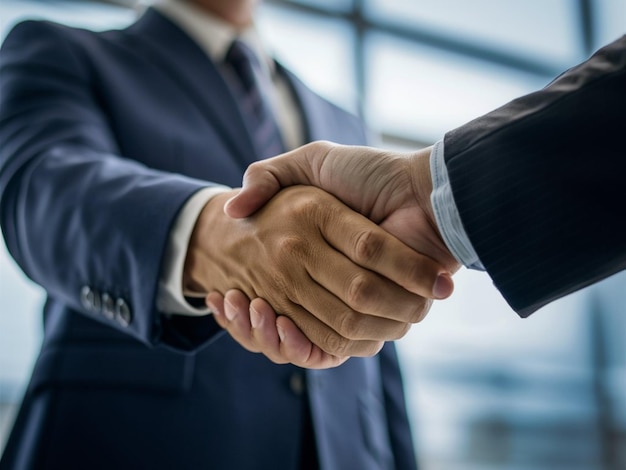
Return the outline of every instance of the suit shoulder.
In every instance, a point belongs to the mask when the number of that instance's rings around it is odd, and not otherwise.
[[[331,102],[328,102],[335,120],[338,129],[343,129],[343,134],[347,135],[345,130],[350,129],[354,138],[341,143],[348,145],[363,145],[370,141],[370,133],[363,119],[351,112]]]
[[[63,52],[73,48],[70,44],[81,44],[80,37],[73,37],[78,30],[71,27],[45,20],[26,20],[15,25],[8,34],[2,44],[2,65],[13,63],[22,63],[34,60],[52,64]]]
[[[68,26],[46,20],[38,20],[28,19],[15,24],[8,33],[3,43],[5,45],[17,42],[40,40],[48,40],[52,37],[69,34],[70,30],[75,29]]]
[[[68,25],[47,20],[27,19],[14,25],[7,35],[2,44],[2,49],[28,50],[32,48],[48,50],[62,46],[69,46],[73,48],[83,49],[87,49],[90,44],[96,44],[101,43],[104,38],[105,32],[92,30]]]
[[[2,68],[16,65],[33,66],[43,66],[51,70],[61,71],[68,68],[72,64],[76,67],[81,68],[83,63],[87,60],[89,44],[93,44],[97,33],[87,30],[45,20],[25,20],[15,25],[10,31],[3,42],[1,49],[0,64]]]

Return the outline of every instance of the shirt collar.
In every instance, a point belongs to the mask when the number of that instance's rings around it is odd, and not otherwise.
[[[175,23],[193,39],[216,64],[223,61],[233,40],[238,39],[244,42],[257,56],[264,69],[271,75],[275,68],[274,62],[270,57],[262,41],[257,28],[253,25],[243,30],[239,30],[225,21],[190,2],[183,0],[158,0],[153,6],[165,16]]]

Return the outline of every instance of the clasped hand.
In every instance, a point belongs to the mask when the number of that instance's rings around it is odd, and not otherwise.
[[[217,320],[247,349],[264,353],[275,362],[292,362],[309,367],[331,367],[339,364],[350,356],[370,356],[379,351],[385,341],[401,338],[413,323],[420,321],[429,309],[433,286],[443,269],[430,258],[414,251],[364,216],[352,210],[328,193],[310,186],[295,186],[283,190],[251,217],[237,219],[228,217],[223,210],[224,203],[237,191],[214,197],[204,208],[193,231],[185,264],[184,287],[190,291],[214,292],[208,298]],[[282,315],[276,323],[273,309],[259,299],[263,299]],[[248,299],[257,299],[250,310]],[[228,293],[225,304],[220,293]],[[250,342],[253,334],[259,338]]]
[[[431,147],[415,153],[394,153],[366,147],[345,146],[324,142],[315,142],[288,153],[250,165],[244,176],[243,189],[226,204],[225,212],[235,218],[248,217],[265,204],[283,188],[298,184],[317,186],[335,195],[338,199],[414,249],[438,263],[438,268],[433,271],[432,264],[413,262],[417,253],[413,252],[402,261],[403,251],[376,251],[375,262],[360,266],[375,272],[409,291],[422,297],[420,303],[423,317],[430,307],[430,299],[447,298],[453,291],[451,275],[461,267],[447,248],[438,230],[430,201],[432,187],[429,162]],[[355,343],[343,328],[323,338],[309,334],[309,326],[321,318],[333,318],[333,325],[349,325],[349,331],[359,330],[358,325],[370,323],[366,315],[354,315],[355,309],[346,317],[341,310],[319,314],[319,305],[312,304],[311,311],[295,320],[269,299],[234,289],[226,291],[212,291],[207,297],[207,303],[215,313],[216,320],[243,346],[252,351],[261,352],[277,363],[289,362],[303,367],[322,368],[335,366],[345,361]],[[367,311],[369,315],[405,322],[405,327],[416,320],[401,314],[389,317],[384,305],[394,310],[397,299],[381,296],[377,290],[379,309]],[[391,337],[381,330],[368,337],[379,346]],[[342,236],[349,234],[350,223],[343,223],[347,230]],[[311,282],[304,289],[315,289]],[[351,258],[357,265],[361,259]]]

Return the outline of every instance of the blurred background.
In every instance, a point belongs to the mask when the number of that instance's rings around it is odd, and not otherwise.
[[[456,292],[451,299],[435,304],[428,317],[399,342],[418,457],[424,470],[566,470],[626,470],[626,272],[554,303],[523,321],[502,300],[486,274],[463,270],[456,277]],[[377,144],[395,148],[414,149],[435,143],[445,132],[520,95],[542,87],[567,68],[583,60],[599,47],[626,33],[626,0],[615,0],[266,0],[262,6],[260,27],[278,57],[315,90],[344,107],[364,116],[379,139]],[[39,288],[28,281],[12,261],[2,243],[0,250],[0,453],[10,428],[41,341],[40,307],[44,297]],[[0,0],[0,41],[17,21],[27,18],[43,18],[96,29],[120,28],[132,22],[137,13],[133,0],[99,1]]]

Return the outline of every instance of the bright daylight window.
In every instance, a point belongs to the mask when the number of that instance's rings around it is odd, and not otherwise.
[[[400,345],[418,455],[426,468],[540,469],[590,469],[626,458],[626,356],[623,333],[626,329],[626,276],[620,275],[549,306],[543,313],[522,321],[505,304],[485,274],[462,272],[457,275],[455,296],[435,306],[424,323],[415,326]],[[279,58],[314,89],[343,107],[363,115],[385,145],[411,149],[435,143],[445,132],[520,95],[542,87],[563,70],[587,57],[595,49],[626,32],[626,3],[622,0],[475,0],[265,0],[259,25]],[[17,269],[2,246],[0,256],[0,449],[34,360],[40,340],[42,294]],[[92,28],[119,27],[131,22],[135,13],[123,2],[4,0],[0,4],[0,39],[19,18],[40,17]]]

